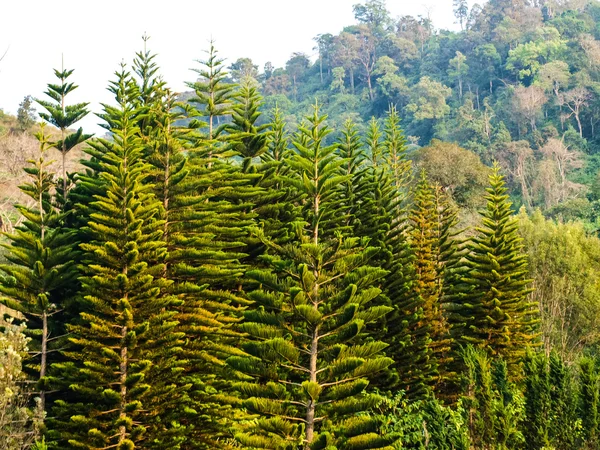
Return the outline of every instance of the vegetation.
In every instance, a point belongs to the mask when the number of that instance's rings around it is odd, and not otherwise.
[[[435,31],[425,18],[391,19],[382,0],[354,5],[357,22],[337,35],[318,35],[319,59],[314,63],[298,52],[280,70],[269,67],[261,74],[247,57],[226,66],[212,43],[185,95],[174,94],[163,79],[144,36],[144,49],[136,54],[130,67],[123,63],[108,86],[115,99],[98,114],[108,134],[99,138],[68,129],[87,113],[87,102],[67,107],[64,97],[76,87],[69,79],[72,70],[54,71],[60,82],[48,86],[49,101],[39,100],[46,124],[34,124],[31,98],[24,99],[17,118],[0,117],[6,132],[0,150],[35,135],[38,155],[29,159],[15,211],[21,219],[6,233],[0,275],[0,402],[0,449],[278,449],[282,450],[385,449],[589,449],[598,447],[600,382],[598,343],[600,247],[596,224],[595,94],[595,52],[600,6],[593,2],[560,4],[493,0],[470,11],[465,0],[452,3],[461,32]],[[85,157],[67,172],[67,155],[83,147]],[[49,161],[51,153],[61,157],[59,166]]]

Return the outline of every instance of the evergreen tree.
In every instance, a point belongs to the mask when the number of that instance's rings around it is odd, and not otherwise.
[[[565,450],[576,448],[576,444],[579,439],[578,432],[579,426],[579,422],[577,418],[577,397],[574,386],[572,371],[562,360],[556,351],[552,351],[549,360],[549,373],[550,395],[551,403],[550,438],[553,446],[558,450]]]
[[[261,134],[255,124],[259,116],[260,96],[248,85],[244,95],[235,97],[234,86],[226,82],[227,74],[212,44],[208,58],[196,72],[200,74],[200,80],[189,84],[196,92],[184,109],[191,119],[188,132],[182,137],[186,145],[181,150],[188,154],[186,181],[181,184],[178,204],[172,205],[180,223],[174,228],[179,237],[174,236],[174,257],[180,261],[173,265],[176,278],[185,284],[180,286],[186,300],[178,316],[186,336],[185,357],[189,362],[183,379],[192,385],[191,397],[194,404],[187,412],[188,437],[182,448],[220,448],[225,435],[231,435],[232,431],[228,421],[233,414],[239,414],[237,398],[232,395],[229,371],[224,362],[228,356],[239,354],[239,336],[234,327],[249,302],[245,297],[242,276],[251,260],[254,241],[249,240],[246,229],[254,223],[256,203],[262,201],[264,192],[259,182],[262,175],[253,169],[253,158],[266,153],[266,139],[255,137]],[[223,116],[234,113],[236,120],[233,124],[219,123]],[[243,166],[231,163],[233,158],[247,158]]]
[[[447,265],[452,264],[456,247],[453,227],[457,221],[439,190],[430,185],[423,171],[414,196],[413,205],[410,212],[410,243],[415,256],[414,264],[415,276],[413,287],[415,295],[419,295],[424,319],[417,325],[420,332],[427,333],[429,339],[428,350],[431,363],[430,375],[434,378],[432,385],[440,385],[447,382],[449,357],[451,342],[449,335],[449,326],[444,314],[443,307],[444,294],[449,288],[446,284]]]
[[[212,156],[212,148],[215,141],[219,141],[226,126],[225,122],[220,124],[222,117],[232,114],[233,100],[235,93],[235,85],[226,82],[227,74],[224,65],[224,60],[218,57],[218,53],[214,46],[215,42],[211,41],[207,59],[197,61],[202,67],[191,69],[199,75],[198,81],[186,83],[195,92],[186,105],[186,111],[188,116],[193,118],[189,127],[203,130],[203,134],[199,134],[195,137],[203,137],[211,150],[208,154],[209,160]]]
[[[268,130],[271,124],[256,125],[261,115],[259,109],[263,104],[262,99],[252,79],[245,79],[235,97],[232,109],[232,121],[225,128],[229,135],[227,138],[230,142],[236,154],[243,158],[242,163],[242,172],[256,171],[254,164],[260,161],[260,157],[267,151],[271,132]]]
[[[549,430],[551,415],[551,390],[548,367],[547,368],[548,361],[544,354],[534,354],[530,352],[526,356],[524,363],[525,389],[525,407],[526,417],[524,429],[524,435],[527,448],[532,449],[544,448],[549,446]]]
[[[256,305],[247,311],[242,328],[250,338],[243,346],[247,356],[229,358],[230,365],[247,377],[238,387],[246,399],[243,405],[258,418],[239,432],[238,438],[245,448],[287,448],[322,449],[338,446],[349,448],[380,448],[390,444],[395,437],[377,435],[376,420],[357,412],[369,410],[377,401],[377,396],[365,392],[369,378],[392,362],[379,354],[386,344],[368,339],[359,344],[357,339],[364,325],[382,317],[390,308],[369,305],[381,292],[374,286],[385,274],[384,270],[368,266],[368,260],[378,251],[360,239],[343,236],[332,228],[336,222],[329,212],[335,209],[337,186],[349,178],[340,170],[344,160],[336,156],[336,146],[324,146],[323,141],[329,132],[316,108],[309,125],[299,130],[306,138],[295,142],[296,152],[287,160],[292,169],[284,182],[302,193],[303,208],[301,217],[291,225],[296,239],[283,245],[269,242],[257,227],[254,232],[263,237],[269,251],[263,258],[269,268],[249,271],[248,276],[261,286],[248,294]]]
[[[584,356],[579,363],[579,415],[582,420],[582,426],[585,440],[588,446],[592,447],[597,445],[599,422],[598,418],[599,396],[599,376],[593,359]]]
[[[520,431],[520,424],[523,419],[520,394],[508,379],[507,365],[502,359],[491,360],[485,351],[481,349],[476,349],[469,345],[462,350],[462,356],[466,370],[463,377],[463,394],[459,403],[464,412],[468,427],[473,448],[483,450],[504,450],[522,448],[523,442],[523,437]]]
[[[54,70],[55,76],[59,79],[59,84],[48,84],[48,88],[45,94],[53,100],[51,101],[36,99],[36,102],[47,111],[39,113],[40,117],[59,129],[61,134],[61,139],[51,145],[59,150],[62,156],[62,191],[63,201],[66,201],[67,193],[68,179],[66,169],[66,157],[68,152],[72,150],[75,146],[88,140],[92,135],[84,134],[82,127],[72,134],[68,132],[72,126],[88,114],[87,107],[89,103],[81,103],[70,105],[66,105],[66,96],[77,88],[78,86],[71,82],[67,81],[72,74],[74,70],[66,70],[63,66],[62,71]]]
[[[60,441],[74,448],[178,448],[177,423],[162,422],[163,416],[177,401],[177,389],[171,377],[179,371],[176,356],[181,336],[173,330],[177,323],[174,319],[176,302],[173,297],[162,295],[169,283],[161,277],[166,250],[163,235],[160,204],[152,192],[152,185],[143,182],[150,168],[142,159],[143,148],[136,119],[140,111],[135,105],[139,92],[129,73],[122,69],[110,88],[117,100],[117,107],[106,106],[103,116],[113,132],[113,140],[99,139],[91,143],[93,156],[99,158],[101,170],[97,181],[100,194],[91,199],[85,232],[89,237],[89,242],[83,244],[85,269],[82,284],[82,312],[80,322],[69,326],[76,351],[66,353],[74,363],[75,369],[70,385],[78,401],[58,401],[57,414],[68,420],[62,423]]]
[[[344,161],[342,168],[348,179],[340,185],[339,201],[344,205],[344,214],[347,219],[347,225],[352,227],[356,231],[360,225],[354,222],[360,220],[359,213],[362,201],[357,195],[360,191],[356,188],[361,177],[361,166],[364,158],[360,136],[356,124],[350,120],[347,120],[344,125],[339,142],[338,152],[340,156]]]
[[[47,393],[52,383],[52,377],[49,370],[52,363],[52,358],[64,343],[64,335],[61,328],[62,314],[65,307],[64,288],[73,282],[77,275],[74,265],[73,256],[75,249],[73,233],[63,229],[64,215],[57,210],[53,197],[54,175],[49,169],[51,162],[46,159],[48,151],[51,145],[43,127],[36,136],[40,144],[40,154],[38,159],[32,162],[32,167],[25,168],[30,181],[19,188],[32,201],[32,206],[16,205],[25,220],[14,234],[8,236],[9,244],[3,244],[8,262],[1,265],[2,277],[0,291],[4,296],[0,301],[3,304],[19,312],[25,317],[27,324],[26,333],[32,338],[29,345],[31,357],[24,362],[31,376],[36,380],[39,397],[37,420],[43,425],[47,408]]]
[[[407,152],[406,139],[400,125],[400,118],[395,106],[390,105],[385,122],[383,148],[383,157],[387,164],[391,173],[394,185],[397,190],[399,195],[407,195],[406,188],[410,180],[411,174],[411,162],[407,157],[406,150]]]
[[[530,289],[531,280],[527,279],[527,257],[522,251],[521,239],[518,234],[516,219],[512,218],[511,206],[499,167],[495,165],[494,170],[490,177],[491,186],[486,191],[487,208],[482,212],[483,226],[476,228],[476,234],[468,244],[469,252],[465,254],[466,262],[469,272],[462,279],[464,285],[457,299],[458,304],[452,307],[459,315],[453,319],[464,325],[456,327],[456,338],[458,343],[463,344],[470,343],[477,347],[486,349],[490,356],[502,356],[512,368],[523,356],[527,349],[537,345],[537,334],[534,329],[538,318],[534,307],[527,299]]]

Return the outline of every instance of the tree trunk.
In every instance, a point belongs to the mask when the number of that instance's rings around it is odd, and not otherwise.
[[[351,93],[354,94],[355,92],[354,74],[354,72],[352,65],[349,70],[350,70],[350,75]]]
[[[319,58],[320,72],[320,79],[322,85],[324,81],[323,76],[323,69],[322,58],[321,54],[319,54]]]
[[[62,166],[63,186],[63,200],[66,201],[67,191],[67,187],[66,166],[66,148],[65,150],[64,145],[63,143],[62,160]]]
[[[371,79],[371,75],[369,71],[367,71],[367,81],[369,90],[369,94],[371,102],[375,101],[374,100],[374,95],[372,87]]]
[[[119,367],[120,377],[119,381],[120,387],[120,418],[122,419],[126,418],[127,394],[127,388],[126,383],[128,371],[128,350],[127,346],[123,345],[120,352],[120,369]],[[127,437],[127,431],[125,425],[121,425],[119,428],[119,444],[123,442]],[[121,338],[124,343],[127,336],[128,330],[126,326],[122,327]]]
[[[46,375],[47,367],[47,355],[48,333],[48,316],[45,310],[42,315],[42,326],[41,347],[41,351],[40,374],[39,378],[40,382]],[[39,410],[39,419],[41,425],[44,421],[45,405],[45,392],[44,388],[41,388],[39,393],[40,397]]]
[[[306,437],[305,450],[310,450],[311,444],[314,438],[315,418],[316,403],[311,399],[308,403],[306,417]],[[317,369],[318,347],[318,337],[319,329],[317,325],[313,332],[310,353],[309,374],[311,382],[317,382]],[[314,273],[317,278],[319,273]],[[315,283],[315,290],[318,289]],[[316,298],[312,300],[316,301]]]

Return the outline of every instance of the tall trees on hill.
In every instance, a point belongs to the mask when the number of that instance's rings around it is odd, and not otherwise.
[[[468,430],[477,447],[488,448],[495,439],[508,449],[518,440],[519,398],[507,374],[536,343],[535,314],[528,301],[527,265],[498,166],[491,177],[483,223],[466,247],[457,237],[457,213],[446,193],[423,173],[414,184],[408,145],[395,107],[391,107],[383,125],[373,118],[363,139],[353,121],[347,121],[336,141],[317,106],[290,138],[278,108],[265,125],[261,112],[262,100],[252,81],[233,86],[213,46],[202,66],[189,104],[181,104],[162,80],[152,54],[146,49],[136,55],[131,73],[123,66],[109,87],[116,100],[100,114],[111,137],[90,140],[84,167],[64,204],[64,185],[56,188],[44,154],[51,144],[40,134],[42,157],[27,171],[33,181],[22,188],[34,205],[20,208],[26,220],[7,246],[8,263],[1,265],[3,302],[21,312],[31,327],[33,356],[29,361],[40,398],[39,420],[47,418],[49,443],[53,448],[180,449],[236,448],[390,448],[408,439],[384,412],[391,407],[400,418],[393,392],[402,390],[411,402],[428,398],[416,426],[416,433],[435,442],[452,442],[464,449]],[[463,419],[431,397],[458,400],[456,368],[465,354],[468,379]],[[543,369],[532,362],[524,376],[529,377],[528,405],[546,404]],[[591,410],[597,405],[596,371],[582,363],[581,403]],[[595,439],[598,426],[591,416],[585,425],[589,439]],[[564,368],[554,360],[552,377],[561,382]],[[545,431],[531,431],[532,440],[547,441]],[[54,318],[60,315],[69,333],[66,339]],[[444,434],[444,420],[451,420],[457,429]],[[567,386],[553,401],[566,402]],[[61,352],[48,359],[59,343]],[[460,352],[460,345],[478,346]]]

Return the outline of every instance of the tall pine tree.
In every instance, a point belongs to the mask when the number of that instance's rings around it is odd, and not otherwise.
[[[468,272],[462,279],[462,287],[453,308],[457,314],[453,317],[457,324],[455,335],[458,343],[463,345],[469,343],[478,348],[483,348],[493,357],[499,356],[504,358],[511,367],[523,357],[527,349],[538,345],[538,335],[535,330],[537,321],[536,306],[528,301],[531,280],[527,277],[527,257],[523,252],[516,221],[512,214],[511,205],[499,166],[496,164],[490,178],[490,185],[486,194],[487,206],[482,213],[483,223],[481,227],[476,228],[476,233],[468,245],[468,251],[465,255]]]
[[[285,182],[302,194],[302,216],[291,225],[296,239],[282,245],[269,242],[258,227],[254,231],[264,239],[269,251],[263,258],[268,268],[249,271],[248,276],[261,286],[248,294],[256,305],[247,311],[242,328],[248,335],[248,341],[242,345],[247,356],[230,358],[229,364],[247,377],[239,386],[246,408],[257,416],[256,420],[241,429],[238,438],[245,448],[286,448],[323,449],[333,446],[352,448],[381,448],[394,442],[394,436],[383,436],[377,433],[377,425],[371,417],[356,413],[367,410],[375,404],[377,397],[364,391],[370,378],[392,362],[380,354],[386,344],[368,339],[357,340],[364,325],[382,317],[390,308],[371,306],[381,291],[374,285],[385,275],[385,271],[368,265],[369,260],[378,250],[367,246],[367,241],[341,235],[335,228],[344,224],[330,214],[337,209],[336,201],[337,185],[348,179],[341,169],[344,160],[336,156],[336,146],[324,146],[324,140],[329,131],[323,124],[324,119],[316,108],[308,126],[299,130],[305,137],[294,143],[296,150],[288,162],[292,169]]]
[[[33,166],[25,168],[30,181],[20,187],[22,192],[31,199],[32,206],[18,205],[17,208],[25,220],[15,233],[8,236],[9,243],[3,245],[6,250],[7,263],[0,265],[2,273],[0,292],[4,295],[0,302],[22,314],[27,322],[26,332],[32,339],[29,345],[31,357],[24,363],[37,383],[36,391],[39,396],[37,419],[42,426],[47,412],[47,392],[53,384],[50,369],[53,359],[66,340],[62,326],[63,314],[66,305],[64,295],[65,288],[75,281],[78,274],[74,266],[75,241],[73,232],[69,232],[63,227],[64,215],[57,209],[54,194],[54,175],[49,169],[51,161],[47,159],[51,145],[43,126],[37,136],[40,146],[40,154],[37,160],[31,162]]]
[[[89,241],[82,244],[85,276],[82,280],[82,311],[80,322],[70,326],[71,338],[76,350],[66,353],[74,362],[75,369],[70,385],[76,396],[76,401],[58,401],[57,413],[68,420],[61,431],[61,442],[75,448],[115,448],[121,450],[139,448],[177,448],[181,440],[173,430],[178,424],[163,421],[163,416],[178,399],[172,377],[178,370],[176,358],[181,336],[173,330],[178,323],[174,320],[176,301],[170,296],[161,295],[169,283],[160,276],[164,270],[165,247],[160,203],[152,192],[152,186],[144,181],[150,168],[142,159],[143,147],[136,121],[141,111],[135,106],[139,88],[123,67],[110,87],[117,100],[117,106],[106,106],[103,116],[113,133],[112,140],[100,139],[92,143],[94,157],[99,158],[99,178],[87,182],[98,184],[98,194],[90,199],[85,231]]]
[[[66,169],[66,158],[68,153],[77,145],[84,142],[93,135],[84,134],[81,127],[73,133],[69,133],[69,128],[71,127],[89,113],[87,109],[88,103],[81,103],[70,105],[66,105],[66,96],[77,88],[78,86],[73,83],[68,81],[74,70],[67,70],[63,67],[60,71],[54,70],[55,76],[59,79],[59,84],[48,84],[48,90],[44,93],[53,100],[51,101],[36,99],[36,102],[42,106],[47,112],[40,113],[40,117],[59,129],[61,134],[61,139],[51,145],[59,150],[62,156],[62,191],[63,201],[66,201],[68,185],[68,177]]]

